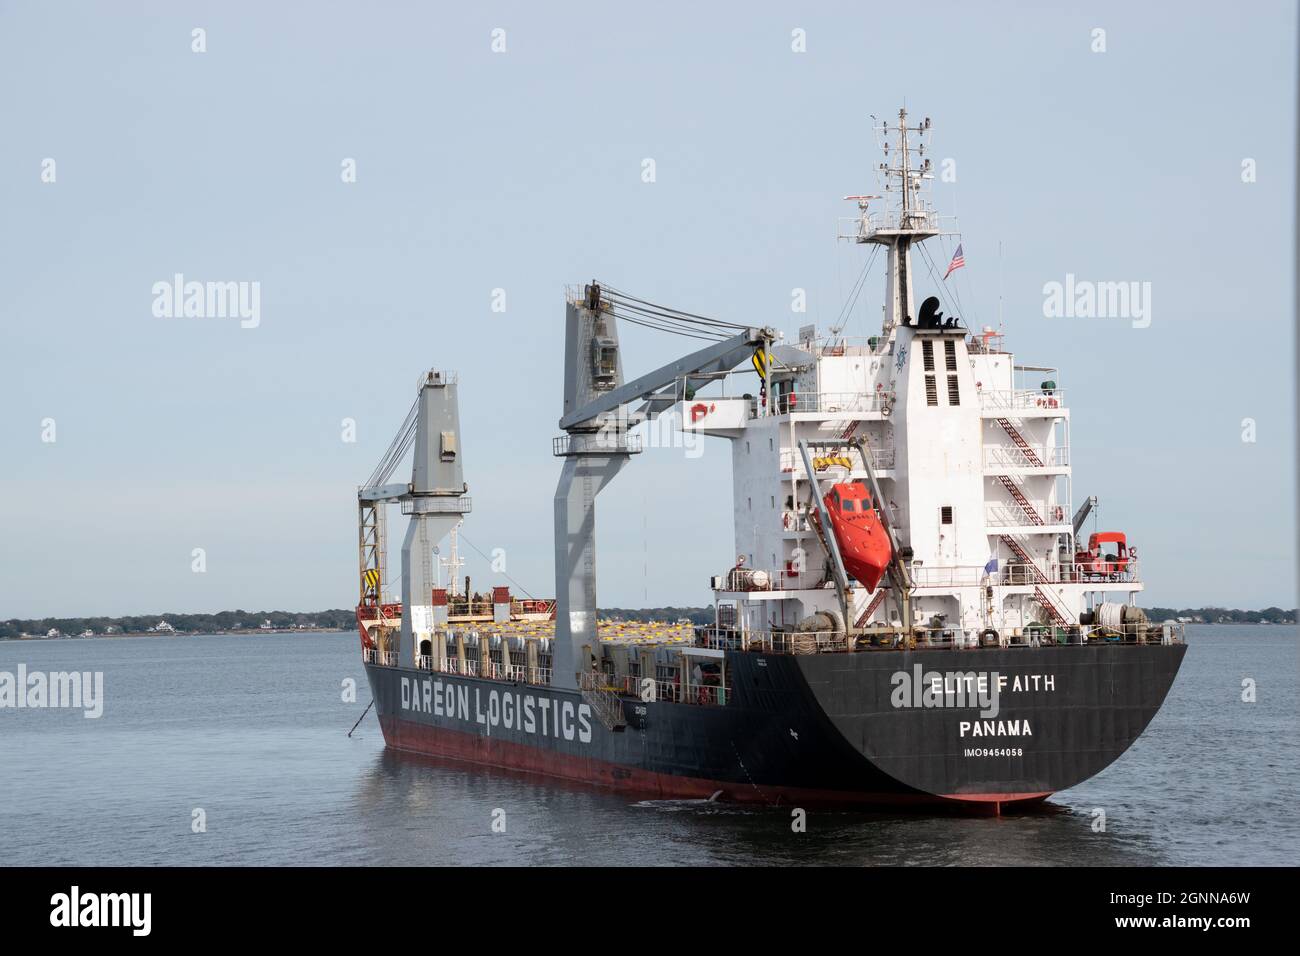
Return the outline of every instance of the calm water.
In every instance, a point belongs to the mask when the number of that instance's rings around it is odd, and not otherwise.
[[[72,711],[0,709],[0,862],[7,864],[884,864],[1295,864],[1298,855],[1297,627],[1190,627],[1186,662],[1163,709],[1134,748],[1097,778],[1053,798],[1040,813],[996,819],[895,814],[811,813],[806,834],[791,833],[789,811],[741,809],[691,802],[636,802],[595,791],[504,772],[436,763],[386,752],[372,712],[350,740],[345,734],[370,700],[354,634],[0,642],[0,670],[103,670],[107,702],[103,718],[91,721]],[[1257,703],[1240,701],[1245,677],[1257,680]],[[1107,833],[1092,832],[1093,807],[1106,810]],[[195,808],[206,813],[206,833],[190,832]],[[342,683],[355,679],[357,703],[342,702]],[[506,833],[492,832],[492,813],[505,810]]]

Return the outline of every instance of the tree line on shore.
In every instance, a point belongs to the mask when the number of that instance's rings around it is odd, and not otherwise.
[[[63,636],[75,637],[89,632],[95,635],[160,633],[158,626],[162,621],[169,625],[161,633],[198,634],[266,630],[316,629],[321,630],[351,630],[356,626],[355,613],[352,609],[332,609],[314,612],[254,611],[237,610],[208,614],[169,613],[116,617],[93,617],[0,620],[0,639],[49,635],[52,631]],[[1154,607],[1145,609],[1149,618],[1154,621],[1183,620],[1195,623],[1231,624],[1290,624],[1297,622],[1297,609],[1267,608],[1260,610],[1211,608],[1181,609]],[[667,607],[641,609],[609,608],[600,610],[601,617],[632,621],[669,621],[688,620],[695,624],[710,624],[714,619],[713,607]]]
[[[95,635],[159,633],[158,625],[164,621],[174,633],[187,634],[251,631],[263,629],[311,629],[342,630],[355,628],[355,614],[353,610],[333,609],[316,612],[258,611],[233,610],[209,614],[165,613],[116,617],[101,616],[65,618],[15,619],[0,621],[0,638],[17,638],[23,636],[46,636],[53,630],[64,636],[74,637],[89,631]],[[168,628],[163,628],[161,633],[169,633]]]

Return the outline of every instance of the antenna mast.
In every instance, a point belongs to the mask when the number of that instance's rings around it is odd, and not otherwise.
[[[888,272],[883,333],[889,336],[895,327],[912,321],[912,297],[910,271],[910,245],[940,233],[938,216],[926,195],[929,181],[933,179],[930,160],[925,154],[930,147],[931,124],[928,117],[915,125],[909,125],[906,109],[900,109],[894,126],[882,121],[872,126],[886,160],[877,166],[877,174],[886,197],[898,196],[895,207],[872,213],[868,208],[871,197],[862,196],[844,197],[857,200],[860,213],[849,229],[841,232],[840,237],[859,243],[874,243],[887,246],[889,252]]]

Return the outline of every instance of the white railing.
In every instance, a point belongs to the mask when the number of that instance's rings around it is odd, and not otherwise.
[[[955,627],[932,628],[916,627],[912,629],[909,643],[919,648],[966,648],[1020,646],[1077,645],[1110,641],[1124,643],[1183,643],[1184,626],[1176,622],[1147,622],[1110,627],[1103,625],[1061,625],[1032,624],[1016,627],[962,629]],[[786,632],[748,631],[743,633],[709,628],[698,628],[695,645],[731,651],[745,651],[779,654],[839,653],[854,650],[867,650],[869,640],[879,640],[877,647],[899,647],[905,642],[903,632],[847,637],[843,632],[817,632],[802,634]]]
[[[1003,344],[1004,336],[999,333],[973,333],[968,345],[968,354],[999,354],[1003,352]]]
[[[990,575],[980,566],[922,567],[913,566],[910,570],[913,583],[917,588],[930,587],[958,587],[977,586],[983,584]]]
[[[610,430],[591,433],[567,434],[553,438],[553,455],[559,457],[586,452],[597,454],[607,453],[612,454],[630,453],[635,454],[643,451],[644,441],[641,433],[624,430]]]
[[[472,511],[472,498],[464,495],[458,496],[423,496],[419,498],[403,498],[400,503],[400,510],[403,515],[437,513],[467,513]]]
[[[894,469],[896,462],[896,449],[892,447],[883,448],[867,445],[872,467],[877,470]],[[795,472],[800,477],[805,477],[802,456],[798,450],[786,448],[780,451],[780,466],[783,473]],[[850,470],[859,470],[860,460],[849,449],[813,455],[815,467],[819,458],[846,458],[850,463]],[[844,465],[828,464],[825,469],[816,471],[819,477],[828,477],[836,473],[835,468],[844,469]]]
[[[989,445],[984,448],[984,464],[986,468],[1006,467],[1022,469],[1036,467],[1063,467],[1068,465],[1068,448],[1061,446],[1031,446],[1026,450],[1014,445]],[[1026,452],[1031,452],[1042,465],[1035,465],[1029,458]]]
[[[910,211],[905,215],[901,209],[894,208],[872,212],[865,212],[859,216],[847,217],[839,217],[839,237],[845,239],[867,239],[876,232],[906,229],[940,232],[940,218],[936,210],[928,208]]]
[[[759,584],[754,580],[755,569],[742,569],[744,573],[737,573],[737,569],[732,569],[721,576],[724,590],[735,593],[773,591],[814,588],[824,578],[824,567],[820,566],[815,568],[806,566],[801,570],[775,570],[757,569],[765,578],[764,583]]]
[[[825,356],[834,357],[849,355],[874,355],[883,354],[889,343],[888,337],[884,335],[868,336],[836,336],[824,335],[814,340],[810,345],[803,341],[798,344],[809,350],[811,354],[817,357]]]
[[[1033,565],[1017,561],[1012,562],[1002,561],[996,571],[986,572],[983,566],[911,567],[911,576],[916,587],[966,587],[990,584],[1006,586],[1031,586],[1044,583],[1053,584],[1087,583],[1105,580],[1132,582],[1139,580],[1136,563],[1131,561],[1125,570],[1107,575],[1084,573],[1078,566],[1071,564],[1051,565],[1037,568]]]
[[[981,409],[988,411],[1005,411],[1011,414],[1018,410],[1037,409],[1059,409],[1065,406],[1064,390],[1055,390],[1045,394],[1042,389],[1016,390],[992,390],[986,389],[979,392]]]
[[[1047,506],[1044,501],[1027,500],[1030,507],[1043,519],[1042,524],[1035,523],[1019,504],[1014,502],[1005,504],[997,503],[986,504],[986,525],[996,527],[1009,527],[1034,528],[1063,525],[1067,522],[1061,506]]]
[[[796,391],[778,396],[775,410],[778,414],[795,413],[818,413],[823,414],[877,412],[889,401],[883,393],[857,392],[810,392]],[[758,410],[756,405],[751,411],[750,417],[756,417]]]
[[[478,660],[467,657],[463,662],[457,657],[442,657],[439,661],[438,671],[464,676],[478,676]]]
[[[678,679],[653,678],[653,697],[647,700],[645,678],[631,675],[617,676],[603,673],[592,677],[591,683],[603,690],[622,696],[635,698],[644,702],[681,703],[703,705],[725,705],[733,688],[728,679],[726,683],[697,683],[690,680],[689,676],[684,684]]]
[[[1105,570],[1091,570],[1081,564],[1062,565],[1062,572],[1069,577],[1062,579],[1074,583],[1136,583],[1141,581],[1139,565],[1136,559],[1130,557],[1122,569],[1118,569],[1118,562],[1104,562]]]
[[[545,686],[550,684],[552,668],[540,667],[531,668],[537,679],[529,680],[529,668],[527,664],[519,664],[513,663],[508,666],[496,661],[490,661],[485,665],[476,657],[467,657],[463,663],[456,657],[441,657],[439,661],[439,672],[471,677],[482,677],[486,679],[536,684]]]
[[[431,655],[421,654],[416,657],[415,665],[418,669],[472,677],[482,676],[496,680],[550,685],[552,669],[540,667],[532,668],[537,679],[533,681],[528,680],[529,667],[525,664],[505,664],[490,660],[485,668],[477,657],[468,658],[462,663],[458,657],[436,657],[438,667],[434,668],[435,658]],[[398,653],[381,651],[376,648],[363,648],[363,658],[364,662],[389,666],[399,666]]]
[[[706,627],[696,629],[695,645],[720,650],[747,651],[767,653],[789,654],[793,653],[802,654],[844,652],[850,647],[844,632],[776,632],[751,630],[742,632]]]

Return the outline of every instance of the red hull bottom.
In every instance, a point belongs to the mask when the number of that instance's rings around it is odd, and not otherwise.
[[[648,799],[716,799],[740,804],[847,809],[875,806],[941,808],[999,815],[1004,809],[1031,807],[1050,796],[1050,792],[1033,793],[934,795],[915,793],[872,793],[747,784],[659,773],[588,758],[579,758],[552,751],[470,733],[428,727],[422,724],[390,718],[380,718],[386,744],[396,750],[573,781]]]

